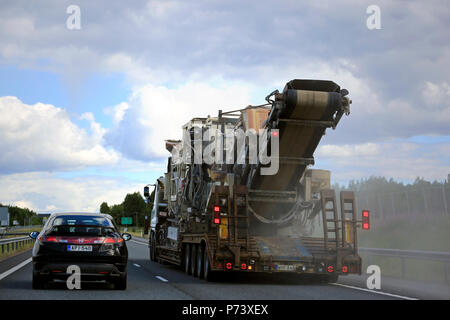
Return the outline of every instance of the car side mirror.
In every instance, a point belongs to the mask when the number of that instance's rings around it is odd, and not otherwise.
[[[35,239],[38,237],[39,233],[39,232],[34,231],[36,232],[31,232],[29,235],[30,238]]]
[[[122,238],[126,241],[130,240],[132,238],[131,234],[127,233],[123,233],[122,236]]]

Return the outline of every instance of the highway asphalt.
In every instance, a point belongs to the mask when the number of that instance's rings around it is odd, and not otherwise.
[[[272,277],[268,275],[236,276],[232,274],[217,282],[207,282],[188,275],[175,266],[158,264],[150,261],[147,244],[139,240],[133,239],[126,243],[129,250],[128,273],[128,286],[126,291],[115,291],[109,284],[97,283],[82,284],[81,290],[68,290],[64,282],[53,284],[42,290],[32,290],[31,286],[32,272],[32,264],[24,262],[30,260],[31,251],[25,252],[4,261],[0,262],[0,300],[39,300],[43,299],[98,300],[108,299],[133,300],[149,299],[154,300],[259,300],[336,300],[357,300],[402,299],[408,297],[377,293],[370,290],[355,286],[347,287],[345,281],[338,284],[318,284],[298,281],[294,282],[288,278]],[[14,272],[10,270],[21,263],[26,264]]]

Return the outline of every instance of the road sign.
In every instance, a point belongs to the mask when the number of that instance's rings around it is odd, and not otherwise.
[[[122,217],[121,220],[121,225],[131,225],[132,223],[132,217]]]
[[[9,214],[8,207],[0,207],[0,226],[9,226]]]

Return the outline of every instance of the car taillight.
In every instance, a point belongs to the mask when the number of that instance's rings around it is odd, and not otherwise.
[[[362,229],[367,230],[371,229],[370,228],[370,214],[369,210],[363,210],[362,213]]]
[[[43,242],[58,242],[58,241],[57,237],[53,236],[45,236],[40,239],[42,243]]]
[[[104,243],[110,244],[119,243],[123,242],[123,239],[121,238],[113,238],[107,237],[109,238],[105,238]]]

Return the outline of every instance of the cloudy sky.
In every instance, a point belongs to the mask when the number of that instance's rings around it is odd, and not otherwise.
[[[120,203],[128,192],[138,191],[164,172],[166,154],[163,139],[181,137],[180,126],[193,117],[216,113],[218,109],[230,110],[264,102],[265,95],[295,78],[329,79],[348,89],[353,102],[350,116],[343,119],[335,131],[328,131],[316,153],[316,168],[331,169],[333,182],[344,183],[352,179],[381,175],[408,182],[419,176],[431,180],[444,180],[450,171],[450,7],[447,1],[309,1],[289,0],[269,1],[207,0],[201,1],[141,0],[129,2],[120,1],[4,0],[0,7],[0,203],[30,207],[38,211],[76,210],[97,211],[101,202]],[[367,7],[373,3],[381,9],[381,29],[369,29]],[[80,29],[69,28],[73,11],[66,12],[72,4],[80,7]]]

